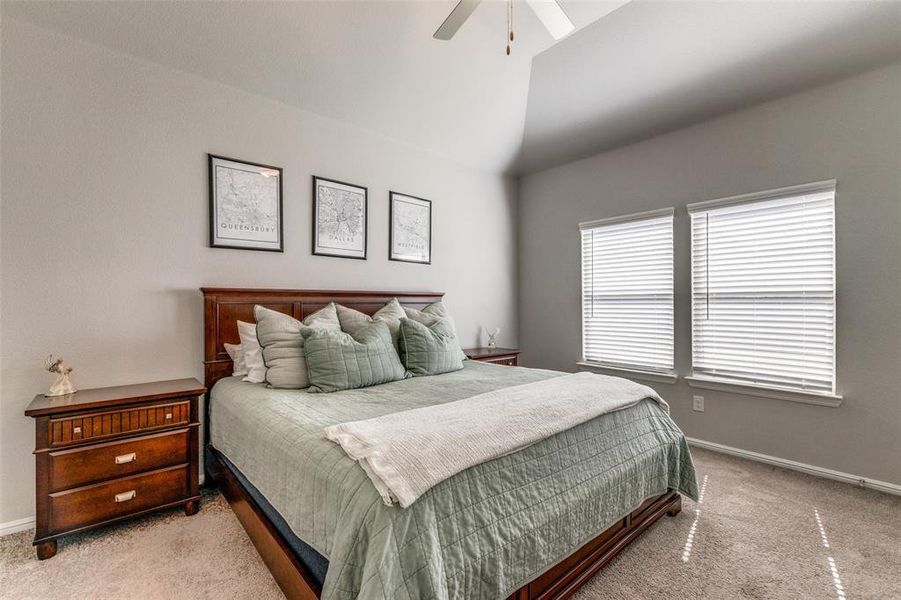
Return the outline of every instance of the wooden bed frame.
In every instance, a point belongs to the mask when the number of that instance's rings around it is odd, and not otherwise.
[[[217,288],[202,288],[204,299],[204,360],[205,382],[208,391],[220,378],[232,375],[232,363],[224,348],[223,343],[238,343],[237,320],[254,322],[253,306],[258,304],[302,319],[332,301],[371,315],[392,298],[397,298],[402,305],[420,309],[443,298],[442,293],[251,289]],[[596,574],[630,543],[665,514],[673,516],[681,512],[681,496],[673,490],[646,500],[628,515],[612,524],[609,528],[543,574],[514,592],[508,600],[561,600],[569,597]],[[209,392],[206,404],[205,463],[207,480],[218,485],[277,583],[289,599],[314,600],[320,598],[321,589],[304,565],[299,562],[285,540],[209,442]]]

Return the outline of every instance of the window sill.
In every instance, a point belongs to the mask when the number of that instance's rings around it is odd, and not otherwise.
[[[789,388],[744,382],[728,379],[697,375],[690,375],[683,378],[692,387],[737,393],[741,394],[789,401],[836,408],[842,404],[843,396],[834,394],[810,391],[803,391]]]
[[[679,376],[674,372],[660,372],[622,367],[616,367],[602,364],[583,361],[578,361],[577,366],[585,370],[598,371],[612,375],[656,382],[674,384]]]

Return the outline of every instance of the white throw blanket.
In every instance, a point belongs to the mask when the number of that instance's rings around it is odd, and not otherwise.
[[[430,488],[466,468],[512,453],[601,415],[629,407],[646,398],[655,399],[668,413],[668,407],[653,389],[626,379],[583,372],[479,394],[462,400],[390,414],[366,420],[345,423],[325,428],[327,438],[340,444],[348,455],[359,462],[388,506],[395,502],[406,508]]]

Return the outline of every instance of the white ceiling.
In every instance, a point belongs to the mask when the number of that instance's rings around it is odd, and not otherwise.
[[[431,36],[456,4],[456,0],[418,2],[18,2],[2,1],[3,13],[128,53],[272,98],[388,136],[484,170],[507,170],[521,145],[532,56],[554,43],[528,6],[517,5],[514,14],[516,38],[511,56],[505,54],[506,14],[504,2],[484,1],[451,41],[436,41]],[[619,4],[614,2],[578,3],[569,14],[578,29]]]
[[[819,2],[633,2],[604,17],[622,2],[560,0],[578,32],[555,44],[525,4],[518,0],[514,14],[516,37],[512,57],[504,54],[505,3],[486,0],[449,43],[431,37],[457,0],[390,2],[206,2],[150,1],[126,2],[2,1],[3,18],[20,18],[139,57],[215,80],[370,130],[477,168],[490,171],[532,171],[594,152],[901,57],[901,3]]]

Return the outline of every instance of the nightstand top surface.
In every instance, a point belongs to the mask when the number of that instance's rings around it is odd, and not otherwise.
[[[520,349],[497,347],[493,350],[486,347],[477,347],[475,348],[466,348],[463,350],[466,356],[471,359],[475,359],[492,357],[516,355],[520,353]]]
[[[37,417],[112,406],[142,403],[150,401],[193,396],[198,396],[206,392],[205,386],[194,378],[181,379],[81,390],[69,395],[50,397],[39,394],[31,402],[24,412],[26,416]]]

